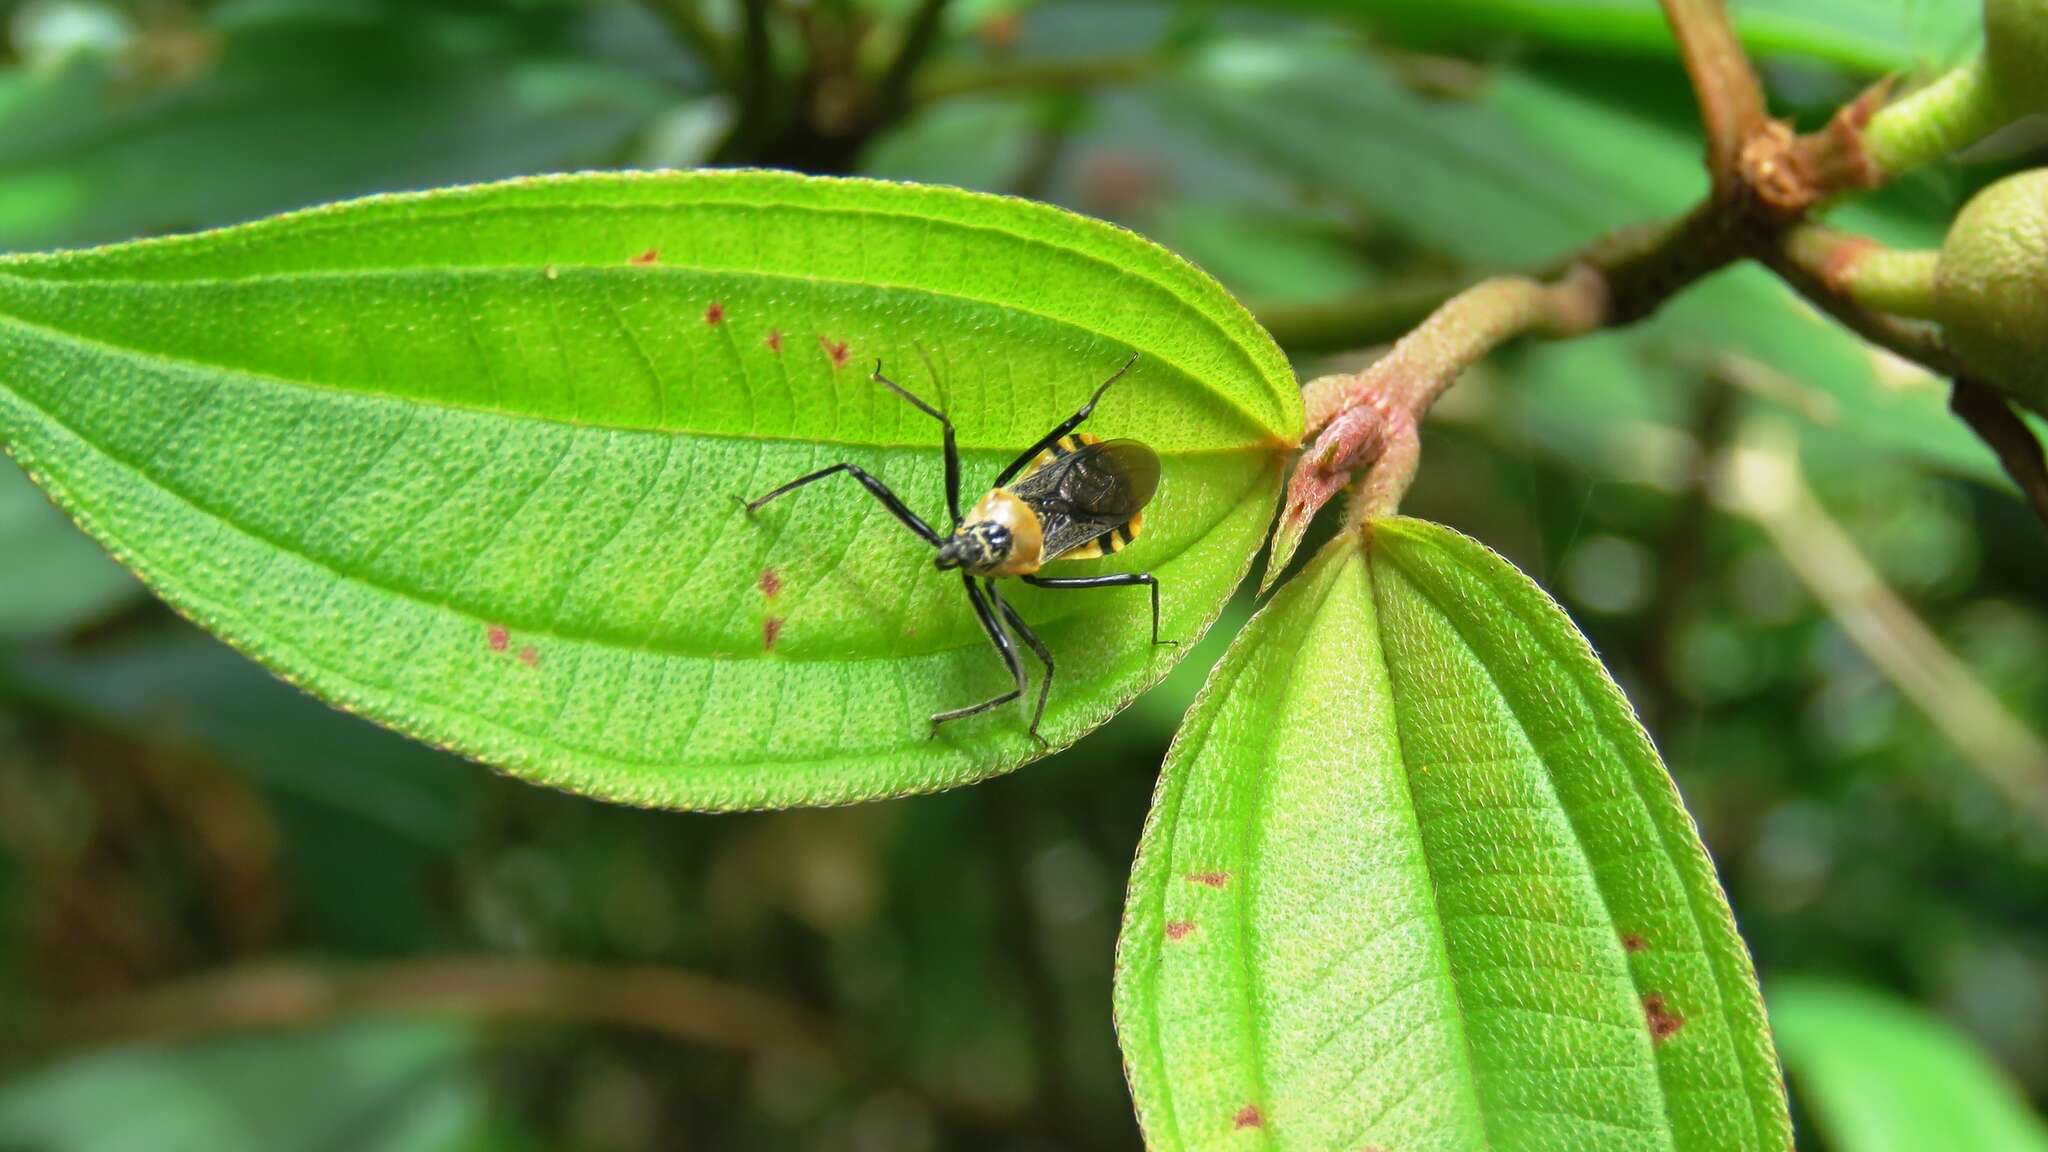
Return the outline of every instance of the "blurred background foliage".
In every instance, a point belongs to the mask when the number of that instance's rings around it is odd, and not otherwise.
[[[1159,761],[1205,670],[1253,607],[1245,597],[1164,686],[1066,754],[957,793],[852,809],[709,817],[612,808],[515,783],[307,700],[167,611],[0,463],[0,1150],[1135,1149],[1107,1005],[1121,890]],[[1400,333],[1450,287],[1485,270],[1540,266],[1613,226],[1682,209],[1704,189],[1690,98],[1653,0],[1298,0],[1289,4],[644,0],[16,0],[0,7],[0,249],[80,245],[203,227],[358,194],[575,168],[754,163],[932,181],[1038,197],[1132,226],[1200,262],[1254,307],[1310,375]],[[1710,280],[1637,329],[1497,356],[1440,406],[1410,510],[1478,535],[1540,579],[1577,618],[1651,725],[1717,860],[1777,1011],[1806,1149],[2041,1149],[2048,1058],[2048,538],[1945,409],[1942,385],[1834,330],[1754,269]],[[1811,126],[1872,78],[1951,62],[1972,48],[1975,0],[1749,0],[1733,5],[1783,113]],[[1974,187],[2048,155],[2040,125],[2020,125],[1967,159],[1840,210],[1846,223],[1897,242],[1931,243]]]

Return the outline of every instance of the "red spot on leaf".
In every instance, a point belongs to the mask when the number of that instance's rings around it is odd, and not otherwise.
[[[770,616],[765,618],[763,622],[763,640],[764,650],[772,650],[776,644],[785,622],[782,618]]]
[[[639,266],[646,266],[656,264],[661,256],[658,248],[650,248],[630,258],[630,263]]]
[[[1648,949],[1648,942],[1642,935],[1635,933],[1627,933],[1622,936],[1622,945],[1628,953],[1640,953]]]
[[[528,667],[537,667],[539,662],[537,650],[531,646],[526,646],[521,648],[517,654],[517,658],[520,662]]]
[[[721,301],[712,301],[705,311],[705,322],[709,325],[716,326],[724,321],[725,309]]]
[[[759,588],[765,596],[772,598],[778,594],[782,586],[782,582],[778,573],[771,567],[763,570],[759,579]]]
[[[1654,1042],[1661,1043],[1682,1029],[1686,1022],[1684,1017],[1670,1008],[1661,994],[1652,993],[1645,996],[1643,1002],[1646,1020]]]
[[[1239,1130],[1262,1127],[1265,1120],[1261,1111],[1256,1105],[1248,1104],[1233,1116],[1233,1128]]]
[[[851,360],[851,354],[848,343],[844,341],[833,342],[822,334],[818,337],[820,345],[830,358],[835,369],[842,368]]]
[[[501,625],[490,625],[487,631],[487,642],[490,649],[496,652],[502,652],[508,649],[509,643],[509,631]]]
[[[779,329],[771,329],[764,341],[765,345],[773,354],[781,355],[783,338]]]
[[[1225,888],[1230,878],[1230,873],[1223,871],[1191,873],[1186,877],[1190,882],[1217,889]]]
[[[1179,920],[1168,922],[1165,926],[1165,934],[1168,939],[1177,941],[1183,939],[1192,933],[1196,926],[1192,921]]]

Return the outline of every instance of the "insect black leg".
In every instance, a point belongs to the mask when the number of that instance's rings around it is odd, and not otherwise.
[[[942,428],[947,506],[951,516],[953,529],[957,530],[962,518],[960,503],[960,469],[954,427],[946,415],[882,374],[882,363],[877,359],[872,378],[890,389],[924,413],[939,421]]]
[[[782,485],[745,505],[746,514],[750,515],[769,502],[800,487],[842,472],[851,476],[865,487],[906,527],[934,546],[941,544],[941,536],[904,504],[896,494],[878,479],[852,463],[840,463],[803,476]]]
[[[1092,577],[1052,578],[1027,575],[1020,577],[1024,582],[1040,587],[1073,589],[1145,585],[1149,587],[1151,596],[1152,638],[1154,644],[1179,645],[1178,640],[1161,640],[1159,636],[1160,594],[1157,578],[1149,573],[1119,573]]]
[[[1043,738],[1038,736],[1038,729],[1047,701],[1054,672],[1054,661],[1050,650],[1008,602],[1002,599],[991,581],[988,586],[988,593],[1012,628],[1044,665],[1044,673],[1029,729],[1032,735],[1043,743]]]
[[[931,718],[934,729],[943,723],[979,714],[1020,698],[1027,683],[1022,663],[1009,636],[996,617],[972,575],[962,572],[963,581],[980,623],[1014,678],[1015,688],[979,704],[937,714]]]
[[[1041,453],[1072,431],[1088,418],[1108,388],[1122,378],[1137,361],[1138,357],[1135,353],[1120,368],[1101,384],[1092,396],[1080,409],[1027,449],[999,474],[993,486],[999,488],[1004,486]]]

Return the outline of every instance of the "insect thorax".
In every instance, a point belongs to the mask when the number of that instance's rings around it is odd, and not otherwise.
[[[996,489],[988,493],[970,510],[955,535],[940,547],[940,567],[962,567],[977,575],[991,578],[1021,575],[1037,571],[1041,564],[1042,540],[1040,519],[1027,503],[1006,489]]]

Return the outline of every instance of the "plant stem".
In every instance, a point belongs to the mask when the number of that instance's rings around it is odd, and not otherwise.
[[[1673,32],[1699,106],[1707,140],[1708,167],[1717,200],[1730,198],[1739,190],[1742,153],[1749,140],[1767,120],[1761,87],[1730,21],[1723,0],[1662,0],[1662,6]]]
[[[1951,398],[1951,408],[1959,418],[1963,419],[1994,452],[2008,476],[2020,490],[2044,525],[2048,525],[2048,459],[2039,440],[2002,394],[1990,386],[1969,378],[1957,378]]]
[[[1865,339],[1951,379],[1967,374],[1965,367],[1947,350],[1936,326],[1898,315],[1878,311],[1855,295],[1856,268],[1873,251],[1883,251],[1874,241],[1808,224],[1788,229],[1774,244],[1759,251],[1762,262],[1799,293]],[[1906,285],[1888,285],[1897,303],[1912,303],[1913,291]],[[1893,269],[1897,275],[1911,275],[1910,260],[1904,270]],[[1884,290],[1875,290],[1879,297],[1887,296]]]
[[[1981,55],[1969,63],[1959,66],[1925,87],[1874,112],[1863,132],[1863,145],[1874,167],[1887,176],[1896,175],[1930,164],[1986,136],[2013,118],[1988,70],[1985,59]]]
[[[1890,587],[1840,524],[1827,513],[1804,480],[1790,433],[1745,435],[1727,467],[1725,491],[1733,506],[1763,527],[1796,575],[1853,642],[1892,684],[1964,753],[1980,774],[2034,821],[2048,826],[2048,745],[2000,702]]]
[[[994,91],[1037,90],[1062,93],[1134,82],[1159,71],[1162,60],[1156,53],[1018,62],[991,67],[934,69],[914,86],[914,102],[927,104],[959,96]]]
[[[600,967],[534,960],[479,956],[438,958],[356,968],[274,962],[235,969],[52,1017],[36,1034],[37,1049],[62,1049],[141,1039],[184,1040],[226,1032],[306,1027],[340,1018],[379,1013],[453,1015],[487,1019],[568,1022],[634,1029],[684,1041],[765,1054],[818,1055],[828,1048],[819,1025],[779,999],[688,973],[655,967]]]
[[[909,106],[912,81],[937,41],[949,0],[921,0],[906,23],[900,47],[890,62],[877,87],[876,107],[879,118],[885,122],[893,121]]]
[[[769,0],[741,0],[741,31],[738,56],[731,87],[738,105],[735,138],[743,155],[754,155],[768,136],[776,114],[772,106],[775,88],[769,25]]]
[[[1898,316],[1920,319],[1935,319],[1935,276],[1940,254],[1933,250],[1891,250],[1872,239],[1810,223],[1789,228],[1780,241],[1785,257],[1816,278],[1829,291],[1843,295],[1863,308]]]
[[[696,0],[655,0],[651,7],[675,37],[697,57],[714,83],[721,89],[734,95],[733,66],[729,49],[704,20]]]

